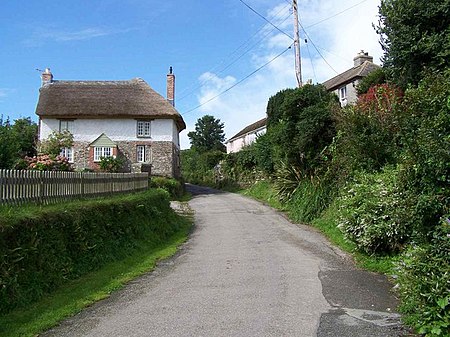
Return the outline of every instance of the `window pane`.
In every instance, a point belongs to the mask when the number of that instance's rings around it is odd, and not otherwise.
[[[150,136],[150,122],[144,122],[145,127],[144,128],[144,132],[145,136]]]
[[[137,136],[142,137],[150,137],[151,133],[151,122],[149,121],[138,121],[137,124]]]
[[[94,161],[100,161],[100,157],[102,156],[102,148],[100,147],[95,147],[94,150]]]
[[[60,120],[60,127],[59,131],[62,132],[67,130],[68,131],[72,133],[73,129],[73,125],[74,121],[70,120]]]
[[[138,136],[142,136],[144,135],[143,122],[139,121],[137,123],[137,134]]]
[[[145,162],[145,146],[139,145],[137,147],[137,162]]]
[[[68,159],[68,161],[72,163],[74,158],[73,157],[73,149],[71,148],[62,148],[60,154],[62,156]]]
[[[102,148],[103,150],[103,157],[108,157],[112,156],[112,148],[106,147]]]

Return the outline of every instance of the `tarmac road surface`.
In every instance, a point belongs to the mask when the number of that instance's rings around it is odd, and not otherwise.
[[[256,201],[238,195],[190,185],[188,187],[195,197],[188,203],[195,212],[195,228],[189,240],[175,257],[159,264],[155,271],[137,279],[109,298],[90,307],[41,336],[196,336],[247,336],[390,337],[407,335],[399,321],[399,315],[395,313],[397,301],[391,292],[391,284],[382,276],[357,269],[345,254],[331,245],[316,231],[306,226],[292,224],[276,211]]]

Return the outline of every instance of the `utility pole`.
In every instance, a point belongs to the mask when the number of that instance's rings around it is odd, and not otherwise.
[[[302,87],[301,63],[300,49],[299,32],[298,11],[297,4],[297,0],[293,0],[293,5],[294,27],[294,42],[295,64],[295,68],[296,76],[298,87]]]

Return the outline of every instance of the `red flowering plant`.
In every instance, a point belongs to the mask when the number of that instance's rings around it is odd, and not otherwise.
[[[377,170],[381,168],[386,164],[395,164],[398,158],[397,153],[399,149],[398,145],[399,139],[399,122],[398,113],[402,109],[403,101],[403,94],[400,89],[390,84],[380,84],[370,88],[366,94],[360,95],[355,105],[351,105],[337,112],[336,117],[337,129],[341,134],[341,141],[345,149],[343,157],[343,162],[354,167],[350,170],[358,169]]]
[[[392,118],[396,107],[402,102],[403,94],[402,90],[394,85],[385,83],[373,86],[364,94],[360,95],[356,104],[355,108],[361,112],[363,112],[370,118],[375,118],[379,123],[385,127],[394,127]]]

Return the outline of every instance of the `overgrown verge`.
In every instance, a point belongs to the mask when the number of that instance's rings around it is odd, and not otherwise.
[[[178,200],[182,198],[185,194],[185,186],[183,181],[172,178],[154,176],[150,179],[149,186],[153,188],[160,188],[168,192],[171,198]]]
[[[13,309],[26,306],[42,298],[70,280],[76,279],[85,274],[99,269],[107,263],[123,259],[140,247],[157,247],[180,229],[180,219],[170,208],[168,193],[160,189],[140,193],[103,199],[73,202],[42,207],[34,206],[15,208],[1,208],[0,216],[0,313],[5,314]]]
[[[360,95],[356,104],[328,112],[322,109],[319,121],[315,104],[308,106],[302,92],[314,93],[312,88],[300,88],[297,93],[281,92],[269,99],[267,133],[244,151],[235,155],[227,172],[232,178],[239,179],[257,170],[267,173],[273,183],[267,188],[275,193],[264,194],[261,182],[253,186],[250,191],[263,198],[278,199],[280,208],[287,212],[294,221],[312,224],[326,233],[332,241],[353,254],[358,262],[371,270],[387,273],[394,277],[402,304],[400,308],[406,322],[427,336],[450,336],[450,283],[449,279],[450,211],[450,74],[436,74],[427,75],[414,87],[407,88],[404,92],[392,84],[384,84],[371,87],[366,94]],[[271,165],[262,165],[257,159],[263,153],[271,153],[266,164],[271,163],[273,171],[265,169]],[[335,131],[332,138],[321,131],[331,122]],[[263,139],[264,150],[257,144]],[[254,181],[260,178],[254,175]],[[270,105],[276,101],[278,105]]]

